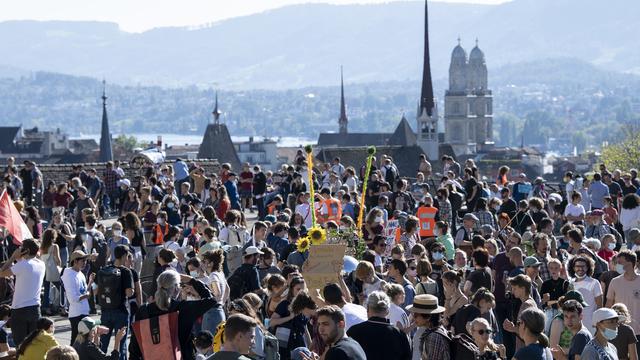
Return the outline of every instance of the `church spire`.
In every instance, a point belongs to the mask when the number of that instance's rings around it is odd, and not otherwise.
[[[219,118],[221,113],[218,108],[218,93],[216,90],[215,98],[215,102],[214,109],[212,113],[213,114],[214,122],[215,125],[219,125]]]
[[[342,134],[347,134],[348,130],[348,119],[346,113],[346,108],[344,94],[343,70],[342,66],[341,65],[341,99],[340,108],[339,129],[339,133]]]
[[[106,82],[107,81],[103,80],[103,88],[102,101],[103,109],[101,129],[100,148],[100,156],[99,160],[102,162],[113,161],[113,156],[111,140],[111,135],[109,129],[109,125],[106,106],[106,102],[107,98],[106,93]]]
[[[429,116],[433,116],[434,101],[433,88],[430,67],[429,41],[428,20],[428,1],[425,0],[425,19],[424,42],[423,76],[422,81],[419,116],[425,111],[426,111]]]

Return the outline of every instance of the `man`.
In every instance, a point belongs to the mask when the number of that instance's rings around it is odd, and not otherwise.
[[[71,344],[72,346],[78,333],[78,324],[84,317],[89,316],[90,311],[89,298],[90,294],[89,290],[93,283],[94,276],[93,272],[90,276],[88,285],[82,270],[85,268],[88,255],[80,250],[75,250],[70,257],[70,267],[66,268],[63,273],[61,279],[63,283],[67,299],[69,305],[68,316],[70,322],[71,332]]]
[[[572,360],[579,359],[586,345],[592,339],[592,335],[582,322],[583,315],[582,317],[583,306],[575,300],[569,300],[564,303],[562,307],[563,318],[565,327],[571,332],[572,336],[568,352],[566,352],[559,346],[552,348],[553,357],[557,360]]]
[[[585,236],[588,238],[595,238],[599,240],[602,240],[604,236],[609,234],[613,235],[616,239],[616,243],[621,243],[622,241],[620,233],[612,226],[608,224],[604,221],[604,217],[605,213],[602,209],[596,209],[591,212],[590,216],[591,220],[585,231]]]
[[[426,179],[430,179],[432,175],[432,166],[430,162],[427,159],[426,155],[422,154],[420,156],[419,172],[423,174],[423,175]]]
[[[583,255],[580,255],[573,258],[569,263],[568,274],[572,277],[571,282],[573,289],[580,292],[583,296],[585,300],[590,306],[585,309],[583,313],[584,317],[584,321],[587,327],[592,323],[592,316],[595,310],[603,306],[603,294],[600,282],[592,277],[594,269],[593,261]],[[590,331],[593,333],[594,329],[590,327]]]
[[[513,218],[517,211],[517,203],[512,199],[510,195],[510,191],[508,187],[503,187],[500,191],[502,204],[500,206],[499,210],[496,215],[499,215],[505,213],[510,217],[508,218]]]
[[[609,190],[609,192],[612,202],[613,207],[616,208],[618,207],[618,198],[622,193],[622,189],[619,183],[615,181],[613,181],[611,174],[612,173],[607,172],[603,174],[603,179]]]
[[[376,235],[372,241],[371,245],[375,254],[375,259],[373,264],[376,272],[381,273],[383,272],[386,261],[386,250],[387,246],[385,237],[381,235]]]
[[[227,181],[223,184],[227,190],[227,194],[231,203],[231,208],[237,210],[241,210],[241,206],[236,179],[237,175],[233,172],[229,172]]]
[[[331,194],[331,190],[328,188],[323,188],[320,192],[323,199],[320,211],[319,223],[324,224],[330,221],[334,222],[339,223],[340,219],[342,216],[342,209],[341,202],[337,199],[333,198]]]
[[[276,257],[275,252],[270,248],[266,247],[261,250],[263,253],[259,258],[259,263],[257,267],[259,275],[260,281],[261,283],[268,274],[280,274],[281,270],[275,265],[276,261],[274,261]]]
[[[430,195],[425,197],[418,208],[416,212],[416,216],[419,221],[419,228],[418,233],[421,239],[426,239],[434,237],[435,226],[436,222],[440,220],[439,209],[433,206],[433,200]],[[446,198],[439,197],[439,201],[447,202]],[[409,251],[412,249],[404,249]]]
[[[600,173],[595,173],[593,176],[593,180],[589,187],[588,193],[589,193],[591,200],[591,206],[592,210],[598,209],[602,209],[604,206],[603,200],[605,196],[609,196],[609,187],[602,182],[602,178]]]
[[[542,263],[535,257],[531,256],[525,258],[523,262],[524,270],[526,275],[530,278],[532,283],[531,288],[531,297],[535,302],[538,307],[541,307],[541,299],[539,291],[542,281],[540,278],[540,272],[539,270]]]
[[[636,269],[637,259],[636,253],[628,250],[623,250],[618,253],[616,262],[616,270],[620,275],[612,280],[608,288],[606,306],[611,307],[616,303],[623,303],[627,305],[632,318],[631,324],[638,339],[640,342],[640,277]]]
[[[406,272],[408,268],[407,264],[404,260],[398,259],[392,259],[388,271],[388,275],[393,282],[400,285],[404,288],[405,294],[405,300],[402,306],[404,308],[412,304],[415,296],[415,289],[411,282],[405,277]]]
[[[116,202],[119,194],[117,182],[120,180],[119,176],[117,172],[114,168],[114,165],[112,161],[107,162],[105,171],[103,173],[103,177],[106,194],[108,195],[109,199],[110,212],[116,210]]]
[[[518,204],[522,200],[526,200],[530,191],[532,190],[532,184],[526,181],[527,177],[525,173],[520,173],[518,177],[518,181],[513,185],[513,198]]]
[[[550,258],[549,253],[550,243],[549,239],[547,235],[543,233],[539,233],[534,236],[533,240],[533,244],[535,252],[534,257],[539,263],[539,276],[542,282],[543,282],[551,278],[550,273],[548,267],[548,262]]]
[[[341,164],[341,160],[339,157],[335,157],[337,158],[334,158],[333,163],[331,167],[331,172],[335,173],[337,174],[339,179],[342,179],[345,174],[345,168],[343,164]]]
[[[252,206],[253,208],[253,180],[254,174],[250,169],[250,165],[248,162],[243,165],[243,170],[240,174],[240,194],[243,208],[250,209],[248,210],[253,211]]]
[[[474,176],[472,170],[468,168],[464,168],[464,189],[466,193],[466,202],[468,211],[473,211],[476,207],[477,200],[482,197],[482,187]]]
[[[573,192],[578,190],[580,189],[575,189],[575,182],[573,178],[573,172],[569,171],[567,171],[564,176],[563,180],[565,183],[565,188],[566,198],[568,203],[571,203]]]
[[[127,299],[134,295],[134,289],[133,277],[130,270],[125,266],[125,262],[130,252],[128,245],[117,245],[114,250],[115,259],[114,263],[98,271],[96,278],[97,285],[94,290],[102,310],[101,317],[101,324],[110,329],[106,334],[101,335],[101,350],[106,354],[112,332],[124,327],[129,328],[129,312],[127,306]],[[120,360],[126,360],[126,334],[119,345]]]
[[[182,183],[187,182],[189,178],[189,172],[187,164],[180,158],[177,158],[173,166],[174,170],[174,186],[177,192],[178,199],[183,197],[181,193],[182,187],[181,188]]]
[[[40,316],[40,303],[41,288],[44,280],[45,270],[45,264],[37,258],[39,247],[38,243],[32,239],[25,239],[19,248],[15,250],[10,258],[0,269],[0,277],[4,277],[15,276],[15,290],[12,301],[11,311],[13,339],[16,345],[21,343],[32,331],[36,330],[37,322]]]
[[[511,303],[506,297],[506,280],[509,276],[509,274],[515,267],[511,262],[508,255],[511,249],[520,247],[521,237],[516,233],[506,236],[504,240],[505,244],[505,251],[499,253],[495,256],[491,265],[492,273],[492,277],[494,280],[494,293],[496,304],[494,311],[501,332],[504,345],[508,349],[513,349],[515,346],[515,334],[502,330],[502,324],[507,317],[511,310]],[[520,255],[520,261],[522,261],[522,255]]]
[[[230,290],[230,300],[234,300],[242,296],[247,293],[260,289],[259,273],[256,266],[258,261],[258,256],[264,253],[254,246],[250,246],[243,250],[243,264],[237,269],[234,272],[227,280]]]
[[[273,228],[272,233],[268,235],[266,242],[268,247],[272,249],[276,253],[278,262],[282,262],[286,261],[286,253],[289,248],[289,242],[287,238],[289,227],[287,223],[281,222],[277,222]]]
[[[256,321],[250,317],[243,314],[235,314],[226,319],[224,330],[224,342],[221,350],[206,359],[211,360],[252,360],[249,358],[241,354],[249,354],[251,349],[255,343],[255,329],[257,325]]]
[[[389,313],[390,303],[389,297],[383,291],[373,291],[367,299],[367,304],[368,320],[362,323],[353,326],[347,331],[347,335],[357,341],[364,351],[368,360],[386,360],[390,359],[405,360],[411,359],[411,348],[407,336],[395,327],[391,325],[387,317]]]
[[[391,196],[390,201],[391,209],[392,211],[396,210],[404,212],[409,213],[413,212],[415,208],[415,201],[413,197],[410,193],[406,191],[407,187],[407,181],[404,179],[399,179],[396,183],[396,190]]]
[[[253,189],[253,196],[255,197],[256,205],[258,212],[258,219],[263,221],[265,216],[267,215],[265,210],[266,210],[264,199],[266,192],[267,185],[266,182],[266,175],[262,171],[258,165],[253,167],[254,176],[252,185]]]
[[[336,306],[341,309],[344,316],[345,325],[343,330],[347,331],[354,325],[361,323],[367,320],[367,311],[363,306],[351,303],[346,301],[341,287],[335,283],[329,283],[323,288],[322,295],[326,304]]]
[[[588,342],[580,356],[580,360],[600,360],[604,359],[617,360],[618,358],[616,348],[610,341],[617,337],[618,331],[619,316],[616,311],[609,308],[600,308],[593,313],[593,319],[592,324],[596,329],[595,336]]]
[[[471,241],[473,237],[473,230],[478,219],[475,215],[471,213],[466,213],[463,218],[463,226],[460,228],[458,230],[455,237],[455,245],[459,247],[465,246],[466,247],[471,247]]]
[[[435,360],[450,360],[454,355],[450,353],[449,346],[450,340],[448,332],[442,324],[443,319],[442,315],[446,308],[438,305],[438,298],[429,294],[415,296],[414,303],[406,309],[413,314],[419,333],[423,333],[419,337],[419,342],[417,343],[414,336],[414,354],[417,346],[422,359]]]
[[[363,349],[358,342],[346,336],[345,331],[345,316],[340,309],[335,304],[318,309],[316,313],[317,314],[318,334],[328,348],[323,357],[324,360],[365,360],[367,358]],[[318,359],[317,355],[312,359]],[[305,358],[311,359],[309,356]]]

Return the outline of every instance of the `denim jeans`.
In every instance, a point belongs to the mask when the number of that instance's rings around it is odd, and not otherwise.
[[[16,344],[20,344],[29,334],[37,328],[37,322],[41,315],[39,305],[34,305],[21,308],[13,309],[11,311],[12,324],[11,327],[13,338]]]
[[[103,352],[107,353],[108,348],[111,335],[116,333],[121,327],[126,327],[127,334],[125,336],[122,340],[119,348],[120,360],[126,360],[127,350],[126,342],[129,329],[129,314],[127,311],[116,309],[103,309],[101,316],[101,324],[109,329],[108,333],[101,336],[101,348]]]
[[[223,308],[219,306],[212,308],[206,312],[203,316],[201,330],[203,331],[207,331],[211,332],[211,334],[215,335],[217,326],[223,321],[225,320],[225,314]]]

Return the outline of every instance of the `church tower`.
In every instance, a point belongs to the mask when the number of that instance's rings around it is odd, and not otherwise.
[[[445,141],[451,145],[456,155],[474,154],[485,149],[493,144],[492,140],[492,98],[491,91],[487,89],[488,81],[488,74],[484,54],[479,48],[476,41],[476,45],[472,50],[468,57],[458,38],[458,44],[452,52],[449,74],[449,88],[445,93]]]
[[[422,149],[430,160],[435,160],[439,159],[438,117],[437,107],[435,104],[430,66],[429,42],[428,25],[428,1],[425,0],[425,22],[424,45],[423,74],[420,100],[418,105],[417,114],[417,143]]]
[[[339,129],[339,134],[347,134],[348,132],[348,119],[346,113],[346,107],[344,95],[344,89],[343,74],[342,65],[341,67],[341,99],[340,106]]]
[[[109,123],[107,114],[106,103],[107,98],[106,95],[106,83],[103,79],[103,87],[102,102],[103,108],[101,128],[100,148],[100,152],[99,161],[104,162],[113,161],[113,156],[111,140],[111,134],[109,128]]]

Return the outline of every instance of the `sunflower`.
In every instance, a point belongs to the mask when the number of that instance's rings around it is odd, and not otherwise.
[[[313,245],[317,245],[322,244],[327,241],[326,240],[326,231],[323,229],[319,227],[312,227],[308,232],[308,237]]]
[[[297,251],[301,253],[305,253],[304,252],[309,250],[311,244],[309,238],[305,237],[304,238],[300,238],[297,242]]]

